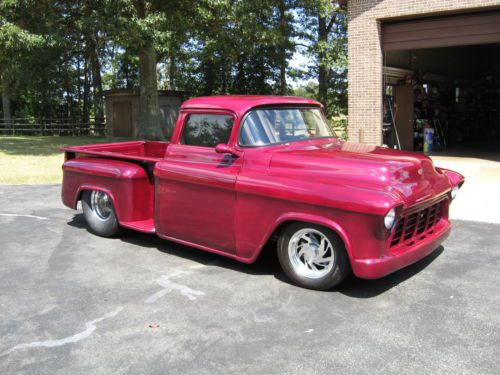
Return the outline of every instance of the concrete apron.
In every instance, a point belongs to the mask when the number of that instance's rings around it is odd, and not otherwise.
[[[450,169],[458,172],[465,176],[465,183],[459,191],[458,195],[451,207],[450,214],[450,218],[455,219],[495,223],[500,223],[500,161],[489,160],[471,157],[431,156],[436,166]]]

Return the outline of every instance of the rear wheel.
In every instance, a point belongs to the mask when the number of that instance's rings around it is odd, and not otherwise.
[[[84,191],[82,194],[82,206],[85,219],[90,230],[94,233],[100,236],[109,237],[117,235],[119,233],[120,229],[111,198],[104,192],[92,190],[93,191]]]
[[[350,272],[350,268],[344,245],[338,236],[332,231],[326,228],[312,224],[302,223],[295,223],[287,227],[283,232],[278,243],[278,257],[283,270],[294,283],[305,288],[320,290],[325,290],[330,289],[339,284]]]

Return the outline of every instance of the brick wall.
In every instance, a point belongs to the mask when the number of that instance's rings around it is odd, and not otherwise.
[[[348,78],[349,84],[348,107],[349,112],[348,127],[350,141],[360,142],[360,129],[364,143],[373,144],[381,144],[382,133],[381,128],[383,112],[382,92],[383,88],[382,74],[383,66],[383,55],[381,45],[381,21],[391,18],[436,15],[469,10],[473,11],[492,6],[500,6],[500,0],[409,0],[405,1],[397,0],[348,0],[348,7],[349,24],[348,29]]]

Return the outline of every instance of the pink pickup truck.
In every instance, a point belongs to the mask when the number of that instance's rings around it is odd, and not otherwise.
[[[452,171],[434,167],[430,158],[424,155],[359,144],[346,143],[338,139],[327,124],[320,102],[302,98],[270,96],[221,96],[190,99],[183,104],[170,142],[138,141],[63,148],[65,156],[62,198],[65,205],[75,209],[80,200],[89,229],[100,236],[116,236],[122,227],[146,233],[155,233],[160,237],[249,263],[254,262],[268,241],[275,243],[279,260],[284,271],[293,282],[303,287],[322,290],[334,287],[352,272],[360,278],[379,278],[420,260],[437,248],[450,232],[448,208],[464,181],[463,176]]]

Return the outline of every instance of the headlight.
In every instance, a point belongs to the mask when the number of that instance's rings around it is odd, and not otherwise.
[[[456,198],[458,190],[459,189],[458,186],[455,186],[451,191],[451,199],[454,200]]]
[[[392,208],[386,215],[384,218],[384,224],[386,229],[388,230],[392,229],[396,219],[396,213],[394,208]]]

